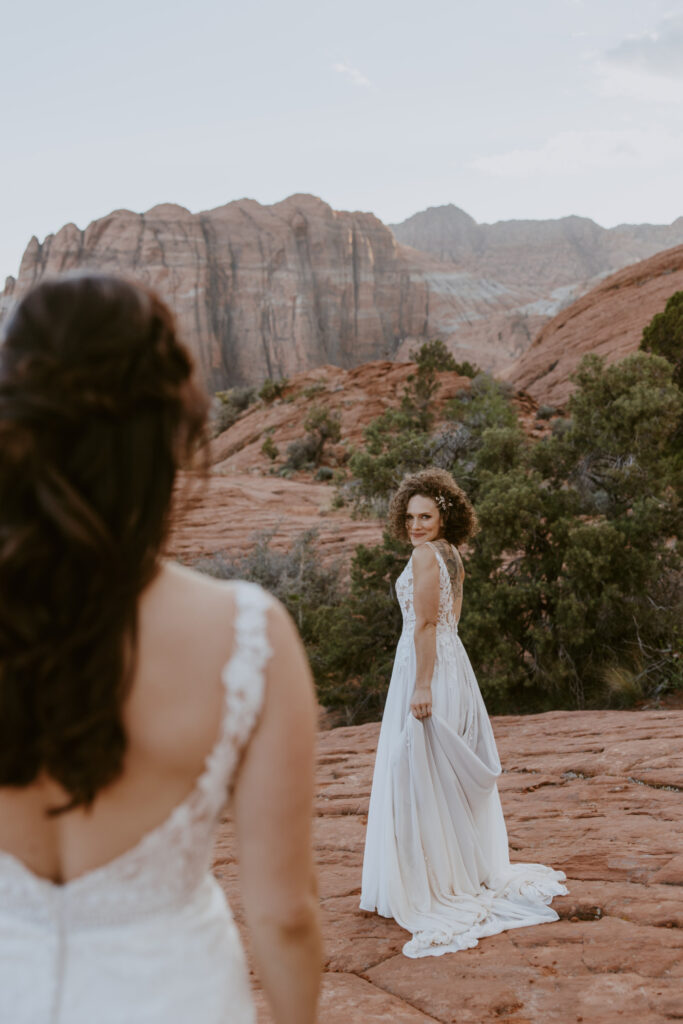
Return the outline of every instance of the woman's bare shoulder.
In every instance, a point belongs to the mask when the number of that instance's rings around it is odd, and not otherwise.
[[[183,608],[193,608],[195,620],[200,610],[226,617],[226,622],[230,622],[235,612],[235,593],[240,586],[258,586],[238,579],[224,580],[209,576],[173,561],[163,562],[160,573],[162,581],[173,604]],[[278,637],[285,636],[293,630],[291,619],[284,607],[274,596],[260,587],[268,613],[269,626]]]
[[[414,548],[412,555],[413,566],[419,570],[427,569],[434,566],[437,562],[436,554],[430,543],[423,543]]]

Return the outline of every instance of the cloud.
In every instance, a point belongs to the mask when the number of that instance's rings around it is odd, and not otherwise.
[[[683,81],[683,15],[667,18],[657,30],[637,37],[630,37],[624,40],[616,47],[606,52],[603,58],[606,62],[615,66],[659,76],[676,78]]]
[[[471,163],[474,168],[499,177],[520,178],[544,174],[563,176],[573,176],[598,170],[652,169],[669,165],[672,161],[683,162],[683,140],[681,136],[658,129],[646,130],[569,131],[558,133],[536,148],[518,149],[499,154],[479,158]]]
[[[657,29],[643,35],[626,38],[617,46],[598,56],[595,62],[595,68],[600,80],[600,90],[603,95],[613,97],[624,97],[661,103],[683,103],[683,15],[668,17]]]
[[[372,84],[368,78],[358,69],[345,62],[337,62],[332,65],[332,69],[336,72],[346,75],[352,81],[354,85],[362,87],[367,87]]]

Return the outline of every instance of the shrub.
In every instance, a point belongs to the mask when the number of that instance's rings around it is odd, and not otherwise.
[[[317,532],[312,530],[303,532],[297,537],[289,550],[283,551],[272,550],[272,543],[277,531],[271,530],[255,535],[256,542],[248,554],[234,558],[224,551],[198,560],[193,564],[197,570],[220,579],[243,579],[259,583],[282,602],[295,620],[305,644],[310,648],[318,641],[314,621],[320,606],[337,605],[341,599],[338,564],[327,566],[322,565],[316,546]]]
[[[258,398],[268,404],[272,403],[275,399],[280,398],[288,384],[288,378],[281,378],[277,380],[266,378],[261,387],[258,393]]]
[[[298,470],[309,467],[314,467],[318,452],[318,440],[311,435],[307,435],[303,438],[296,439],[287,446],[287,457],[285,469]]]
[[[663,312],[655,315],[649,325],[644,328],[640,347],[644,350],[663,357],[673,366],[673,381],[679,388],[683,388],[683,291],[678,291],[670,297]]]
[[[319,465],[322,457],[325,445],[329,441],[335,443],[339,441],[341,436],[341,421],[339,415],[331,412],[323,406],[314,405],[308,414],[304,422],[304,427],[307,432],[304,438],[296,440],[289,445],[287,451],[287,466],[295,470]]]
[[[279,450],[271,435],[269,433],[261,447],[261,452],[272,461],[276,459],[279,454]]]
[[[214,399],[211,416],[212,437],[216,437],[231,426],[245,409],[256,400],[256,390],[251,387],[235,387],[228,390],[216,392]]]

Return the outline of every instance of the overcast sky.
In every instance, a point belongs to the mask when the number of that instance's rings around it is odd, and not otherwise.
[[[81,227],[119,207],[142,211],[160,202],[175,202],[199,212],[245,196],[270,204],[298,191],[317,194],[337,209],[371,210],[386,222],[399,221],[428,206],[455,203],[480,221],[584,215],[606,226],[627,222],[668,223],[683,214],[683,0],[334,0],[163,0],[119,0],[105,5],[86,0],[36,0],[4,6],[0,24],[0,278],[16,273],[24,247],[33,233],[41,239],[71,220]]]

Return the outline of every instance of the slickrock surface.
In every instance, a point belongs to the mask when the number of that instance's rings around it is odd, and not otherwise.
[[[574,388],[569,378],[585,354],[594,353],[603,356],[609,365],[638,349],[644,328],[655,314],[664,310],[667,300],[677,291],[683,289],[683,246],[678,246],[627,268],[609,277],[601,284],[560,313],[543,328],[523,356],[501,374],[517,387],[523,389],[539,402],[560,405],[565,402]]]
[[[318,530],[317,545],[324,562],[348,559],[357,544],[377,544],[381,539],[381,526],[377,520],[353,520],[348,512],[331,509],[332,488],[320,484],[243,474],[226,476],[214,476],[203,486],[191,481],[188,495],[181,495],[179,512],[167,546],[168,555],[186,562],[224,550],[231,557],[239,556],[252,548],[258,533],[275,531],[270,546],[276,550],[287,549],[303,530]]]
[[[493,722],[504,771],[499,783],[513,860],[539,861],[565,870],[571,894],[553,901],[561,920],[483,939],[473,950],[414,961],[399,954],[407,935],[393,922],[358,910],[364,834],[378,724],[338,729],[319,734],[315,831],[325,945],[325,972],[319,1024],[482,1024],[501,1021],[510,1024],[658,1024],[683,1018],[683,898],[683,798],[683,711],[629,712],[554,712],[536,716],[495,718]],[[232,825],[226,816],[216,848],[215,866],[241,927],[242,921]],[[258,1024],[270,1021],[263,995],[257,991]]]

